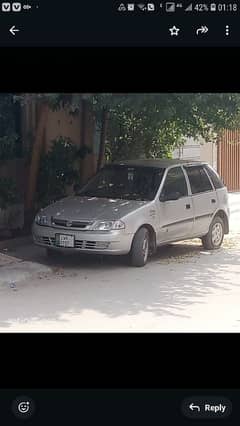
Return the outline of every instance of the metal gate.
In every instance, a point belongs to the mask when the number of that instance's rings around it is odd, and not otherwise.
[[[229,191],[240,191],[240,129],[235,130],[224,130],[221,134],[219,138],[218,149],[218,172],[224,181]]]

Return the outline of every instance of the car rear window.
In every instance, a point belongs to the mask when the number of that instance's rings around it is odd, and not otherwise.
[[[184,166],[187,172],[190,183],[192,194],[200,193],[204,192],[211,191],[213,190],[212,185],[206,172],[203,167],[204,166],[192,166],[188,167]]]
[[[209,175],[212,182],[215,188],[216,189],[223,188],[224,186],[224,185],[216,171],[209,166],[207,165],[203,167],[207,170],[208,175]]]

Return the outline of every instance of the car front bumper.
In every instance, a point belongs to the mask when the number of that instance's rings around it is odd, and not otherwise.
[[[37,245],[66,252],[75,252],[77,251],[87,253],[120,255],[129,253],[132,244],[133,234],[126,233],[124,230],[119,230],[99,232],[93,231],[82,231],[65,229],[45,226],[41,226],[34,224],[32,228],[33,241]],[[56,244],[56,234],[70,235],[74,237],[74,247],[61,247]]]

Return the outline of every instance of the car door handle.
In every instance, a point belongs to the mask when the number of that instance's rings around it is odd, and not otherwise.
[[[190,209],[191,207],[191,205],[190,204],[186,204],[186,209]]]
[[[212,203],[216,203],[216,199],[212,199],[211,201]]]

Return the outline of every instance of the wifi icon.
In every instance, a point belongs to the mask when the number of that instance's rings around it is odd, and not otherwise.
[[[138,8],[143,11],[146,11],[147,9],[146,5],[141,3],[139,5],[138,3]]]

